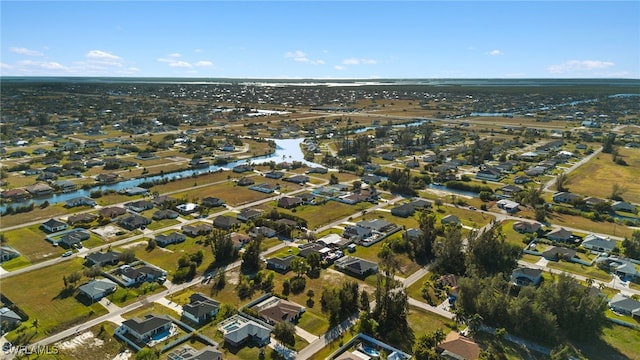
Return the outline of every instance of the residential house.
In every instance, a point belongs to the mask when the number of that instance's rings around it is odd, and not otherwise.
[[[571,240],[573,236],[572,232],[567,230],[563,228],[561,228],[552,231],[546,234],[546,238],[550,240],[563,242],[567,242]]]
[[[148,314],[143,319],[137,318],[130,319],[123,322],[119,331],[121,333],[128,334],[134,338],[140,343],[145,344],[152,340],[153,336],[160,333],[168,332],[171,327],[172,323],[171,319],[163,315]]]
[[[273,193],[280,188],[280,185],[276,184],[268,183],[264,182],[266,183],[261,183],[252,185],[248,187],[251,191],[252,190],[268,194]]]
[[[266,265],[267,269],[271,269],[282,273],[286,273],[291,269],[290,264],[292,260],[297,256],[294,255],[288,255],[284,257],[273,257],[266,259]]]
[[[308,182],[310,179],[308,176],[304,175],[295,175],[284,179],[284,181],[286,181],[302,185]]]
[[[0,263],[3,262],[7,261],[20,256],[20,253],[16,250],[10,246],[6,245],[0,245]]]
[[[637,269],[636,264],[627,259],[613,256],[607,257],[601,257],[597,258],[596,262],[598,267],[611,272],[618,276],[625,278],[630,278],[632,279],[640,274]]]
[[[374,219],[370,220],[363,220],[356,223],[355,225],[363,228],[367,228],[380,233],[384,233],[392,231],[397,229],[397,225],[382,219]]]
[[[218,325],[218,329],[223,333],[224,340],[233,347],[238,347],[248,340],[250,340],[257,346],[261,347],[269,343],[272,329],[267,324],[263,324],[249,319],[237,314],[223,321]]]
[[[291,197],[285,196],[278,199],[277,206],[280,207],[287,209],[291,209],[296,207],[300,205],[302,205],[303,202],[301,198],[297,197]]]
[[[541,228],[541,224],[536,222],[534,222],[521,221],[513,224],[513,229],[518,232],[521,233],[537,233],[539,232]]]
[[[25,188],[27,192],[29,192],[32,196],[36,197],[40,197],[47,196],[52,194],[54,190],[52,187],[46,184],[42,183],[39,183],[32,185]]]
[[[588,207],[592,208],[597,205],[602,203],[606,203],[607,202],[606,200],[594,197],[588,197],[584,199],[585,203]]]
[[[9,330],[14,328],[20,325],[23,319],[14,311],[7,307],[2,307],[0,310],[0,329],[5,330]]]
[[[310,205],[315,205],[315,201],[316,197],[311,193],[304,193],[297,196],[302,200],[303,204]]]
[[[324,243],[320,242],[312,242],[304,244],[298,246],[299,250],[298,256],[306,258],[312,253],[317,253],[322,259],[323,253],[327,252],[331,250]]]
[[[153,220],[157,221],[165,219],[175,219],[179,217],[178,213],[172,210],[168,209],[165,209],[161,210],[155,211],[152,217]]]
[[[247,164],[240,164],[242,165],[238,165],[233,168],[232,171],[238,173],[242,173],[246,172],[253,171],[253,167]]]
[[[328,173],[328,169],[323,167],[311,167],[306,173],[310,174],[315,173],[322,174],[326,174]]]
[[[617,293],[609,302],[609,307],[611,310],[620,314],[631,316],[636,319],[640,320],[640,301],[635,300],[620,293]]]
[[[160,234],[155,236],[155,240],[158,245],[162,247],[172,244],[184,242],[186,239],[186,235],[176,232],[172,232],[168,234]]]
[[[53,184],[54,188],[58,188],[63,192],[69,192],[73,191],[77,189],[77,185],[74,183],[70,181],[66,180],[58,180],[60,181],[55,181]]]
[[[335,261],[336,268],[341,270],[352,274],[357,276],[364,277],[378,272],[378,264],[359,258],[350,256],[346,256],[342,258]]]
[[[305,311],[305,308],[299,305],[284,299],[281,299],[275,296],[271,296],[265,300],[255,305],[252,309],[257,311],[259,315],[269,323],[273,325],[274,324],[287,321],[285,322],[295,323],[302,315]]]
[[[407,239],[412,240],[417,240],[421,237],[423,236],[423,232],[421,229],[411,228],[406,230],[406,235]]]
[[[13,201],[19,202],[27,199],[31,197],[30,193],[23,189],[12,189],[8,190],[5,190],[0,193],[0,197],[4,199],[9,199]]]
[[[183,233],[189,236],[194,237],[211,233],[213,229],[213,226],[205,223],[201,223],[203,224],[191,225],[184,225],[181,229]]]
[[[251,241],[251,237],[245,234],[240,233],[236,232],[233,232],[229,234],[228,235],[232,242],[234,247],[237,249],[239,249],[243,247]]]
[[[503,199],[501,200],[497,201],[496,205],[500,208],[503,209],[509,213],[514,213],[520,210],[519,207],[520,204],[514,201]]]
[[[62,231],[68,228],[68,224],[64,222],[54,219],[50,219],[44,223],[41,224],[42,228],[46,231],[50,233],[54,233],[57,232]]]
[[[627,202],[621,201],[616,201],[611,205],[611,209],[614,211],[620,211],[629,212],[633,213],[635,210],[635,206]]]
[[[104,278],[106,279],[94,279],[80,286],[79,289],[80,294],[86,296],[89,300],[93,301],[97,301],[110,294],[117,290],[117,284],[111,280]]]
[[[610,253],[616,248],[617,242],[608,238],[601,237],[593,234],[588,234],[583,240],[581,246],[592,251]]]
[[[152,220],[137,214],[131,214],[126,216],[119,219],[117,224],[128,230],[143,229],[152,222]]]
[[[467,360],[475,360],[480,358],[481,349],[479,345],[472,340],[461,335],[457,332],[450,332],[447,336],[444,342],[440,343],[436,347],[437,352],[445,359]]]
[[[566,192],[559,192],[554,194],[552,198],[554,202],[561,203],[571,203],[574,201],[581,199],[582,198],[578,195],[572,193]]]
[[[497,190],[503,191],[501,192],[506,196],[512,196],[523,190],[521,187],[514,185],[509,184]]]
[[[545,259],[553,261],[557,261],[562,258],[569,260],[576,257],[576,250],[560,247],[552,247],[541,254]]]
[[[96,176],[96,181],[103,184],[112,183],[116,182],[118,178],[117,174],[108,173],[104,173]],[[87,168],[88,167],[90,165],[86,164]]]
[[[369,175],[364,175],[360,178],[363,183],[371,185],[372,184],[377,184],[382,181],[382,177],[375,175],[367,174]]]
[[[247,186],[255,184],[255,182],[252,178],[248,177],[242,177],[237,181],[237,185],[240,186]]]
[[[123,205],[129,210],[138,213],[151,209],[155,206],[152,202],[145,200],[140,200],[138,201],[130,202]]]
[[[349,239],[344,238],[338,234],[332,233],[334,234],[329,234],[315,241],[318,243],[326,244],[325,245],[334,249],[343,250],[353,242]]]
[[[372,235],[371,229],[362,227],[355,225],[348,225],[344,228],[343,235],[345,238],[355,240],[353,241],[362,240],[368,238]]]
[[[524,267],[520,267],[513,270],[511,274],[511,281],[515,284],[519,286],[525,286],[532,285],[537,286],[541,282],[542,278],[542,270],[538,269],[528,268]]]
[[[119,261],[120,256],[121,254],[117,252],[111,251],[106,252],[99,252],[87,255],[85,259],[87,267],[98,266],[103,267],[109,265],[116,265]]]
[[[105,218],[110,218],[112,219],[122,215],[126,213],[125,209],[121,207],[117,207],[113,206],[115,207],[106,207],[99,210],[99,215]]]
[[[88,206],[93,207],[97,205],[96,201],[94,199],[87,197],[76,197],[66,201],[64,206],[67,208],[77,207],[80,206]]]
[[[284,175],[285,174],[284,172],[274,171],[269,171],[264,174],[265,177],[273,179],[281,179]]]
[[[476,179],[492,181],[498,181],[503,177],[502,173],[499,169],[492,167],[487,167],[485,168],[480,170],[476,173],[475,177]]]
[[[459,219],[456,215],[450,214],[445,216],[441,219],[441,224],[460,224],[460,220]]]
[[[221,215],[216,217],[213,221],[213,226],[217,228],[225,230],[229,230],[237,226],[239,226],[240,222],[235,218],[229,216],[223,215]]]
[[[425,200],[419,199],[408,203],[397,206],[391,209],[391,214],[395,216],[404,217],[408,217],[413,215],[416,209],[430,209],[432,206],[432,202]]]
[[[162,208],[166,208],[170,207],[177,202],[177,200],[169,196],[165,195],[161,195],[153,198],[151,201],[154,205],[155,206],[162,209]]]
[[[197,210],[198,206],[197,204],[193,203],[185,203],[177,206],[176,205],[176,209],[181,213],[179,214],[186,215],[193,213]]]
[[[68,217],[67,222],[68,224],[72,225],[80,223],[84,224],[93,222],[97,217],[98,216],[88,213],[81,213],[73,215],[72,215]]]
[[[129,196],[143,195],[147,195],[149,192],[149,190],[141,187],[133,187],[124,190],[124,193]]]
[[[157,281],[155,280],[162,281],[167,275],[165,271],[146,265],[135,268],[128,265],[122,265],[119,270],[121,277],[125,286],[130,286],[144,282]]]
[[[262,236],[266,238],[274,237],[277,235],[277,231],[269,227],[263,226],[258,226],[253,229],[249,232],[249,236],[254,237]]]
[[[195,293],[190,296],[190,302],[182,306],[183,312],[182,317],[195,323],[201,325],[216,317],[220,307],[220,303],[200,293]]]
[[[529,177],[525,176],[516,176],[513,181],[514,181],[515,184],[525,184],[532,181]]]
[[[86,229],[77,228],[61,236],[58,242],[59,245],[67,249],[72,248],[82,248],[81,242],[90,239],[90,234]]]
[[[237,219],[244,222],[251,221],[261,216],[262,215],[262,211],[260,210],[248,208],[244,208],[237,214]]]
[[[216,207],[224,206],[224,201],[218,198],[214,197],[207,197],[203,199],[201,203],[203,207],[211,208]]]

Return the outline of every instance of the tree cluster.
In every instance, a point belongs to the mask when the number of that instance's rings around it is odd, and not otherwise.
[[[508,283],[501,274],[485,278],[470,277],[459,279],[459,298],[457,302],[459,314],[467,318],[475,315],[491,325],[506,328],[511,333],[546,343],[553,344],[560,340],[559,334],[573,340],[582,340],[598,334],[607,321],[604,312],[607,300],[599,296],[589,294],[590,290],[569,276],[561,275],[553,282],[544,282],[539,288],[531,287],[518,288]]]
[[[343,283],[341,287],[328,287],[323,290],[320,301],[322,311],[328,313],[330,326],[334,326],[338,324],[343,320],[354,314],[358,309],[359,303],[359,294],[358,283],[355,281],[347,281]]]

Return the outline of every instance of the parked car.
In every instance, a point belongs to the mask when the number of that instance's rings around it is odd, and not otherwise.
[[[68,251],[64,253],[63,252],[62,257],[68,257],[72,255],[73,253],[72,251]]]

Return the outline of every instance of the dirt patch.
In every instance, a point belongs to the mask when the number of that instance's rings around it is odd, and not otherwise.
[[[85,348],[92,347],[100,347],[103,345],[104,341],[95,337],[91,331],[87,331],[77,336],[72,339],[59,343],[58,346],[61,350],[72,350],[81,347]]]
[[[97,234],[106,239],[113,238],[119,236],[119,234],[118,233],[123,231],[122,229],[111,225],[108,225],[103,227],[90,230]]]
[[[128,244],[122,246],[122,248],[131,248],[139,246],[144,245],[146,246],[148,243],[148,241],[139,241],[137,242],[136,242]]]

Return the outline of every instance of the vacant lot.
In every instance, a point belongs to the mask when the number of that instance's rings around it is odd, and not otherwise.
[[[2,280],[2,294],[15,303],[29,316],[29,320],[23,324],[28,331],[24,333],[12,332],[6,337],[15,344],[17,339],[19,344],[21,335],[27,334],[27,340],[32,342],[104,314],[108,312],[99,304],[95,303],[89,306],[82,304],[76,297],[77,291],[65,291],[63,277],[77,271],[81,272],[83,268],[82,259],[78,258],[58,264],[11,277]],[[32,336],[28,334],[32,323],[36,318],[38,322],[38,331]],[[84,277],[76,286],[88,281]]]
[[[613,184],[618,184],[628,190],[621,196],[627,201],[635,203],[640,203],[640,172],[640,149],[634,149],[620,148],[619,154],[628,166],[618,165],[612,161],[612,155],[601,153],[596,156],[570,174],[568,188],[573,192],[587,196],[593,196],[603,198],[608,198],[611,194]]]
[[[39,224],[5,232],[4,235],[7,240],[7,244],[20,252],[29,262],[34,263],[54,258],[60,256],[65,250],[59,247],[54,247],[51,242],[45,241],[46,233],[39,229],[40,225]]]

